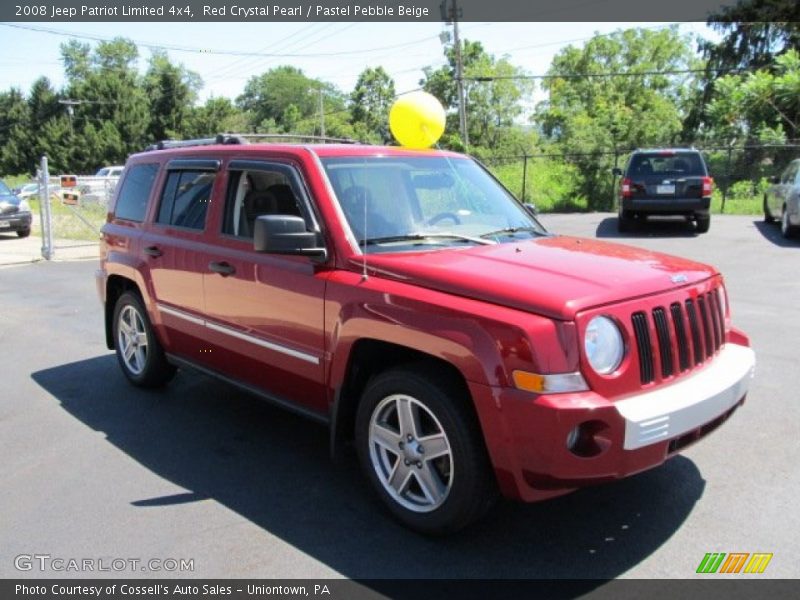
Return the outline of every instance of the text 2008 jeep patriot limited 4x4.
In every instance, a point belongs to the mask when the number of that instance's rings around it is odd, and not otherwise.
[[[353,439],[367,479],[394,516],[419,532],[440,533],[459,529],[482,515],[498,492],[523,501],[546,499],[588,484],[617,479],[654,467],[720,425],[744,401],[755,360],[746,336],[731,325],[723,279],[715,269],[691,261],[614,244],[549,234],[478,162],[457,153],[355,145],[250,144],[232,136],[215,141],[166,144],[130,157],[104,227],[97,286],[105,308],[106,338],[128,380],[139,386],[164,385],[179,367],[195,367],[330,425],[332,448]]]

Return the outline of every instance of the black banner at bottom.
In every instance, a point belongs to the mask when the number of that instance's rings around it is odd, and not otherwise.
[[[207,598],[211,600],[264,600],[276,598],[291,600],[314,598],[320,600],[428,599],[445,598],[456,600],[555,599],[590,598],[594,600],[657,599],[692,598],[736,600],[763,597],[774,599],[796,597],[797,581],[766,579],[710,579],[676,580],[441,580],[386,580],[313,579],[253,580],[232,579],[226,580],[171,579],[151,580],[77,579],[3,580],[0,584],[0,598],[70,600],[93,598],[105,600],[139,600],[189,598]]]

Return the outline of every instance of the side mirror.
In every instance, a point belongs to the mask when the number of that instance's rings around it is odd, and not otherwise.
[[[621,177],[622,175],[623,174],[621,169],[617,167],[615,167],[612,169],[612,173],[613,175]]]
[[[768,178],[769,183],[773,184],[777,184],[780,183],[780,179],[779,176],[772,176]]]
[[[535,219],[538,215],[538,211],[534,203],[523,203],[523,207],[529,215],[533,216]]]
[[[290,215],[262,215],[256,218],[254,229],[254,250],[258,252],[294,255],[319,256],[326,257],[326,249],[319,246],[316,232],[307,232],[305,222],[301,217]]]

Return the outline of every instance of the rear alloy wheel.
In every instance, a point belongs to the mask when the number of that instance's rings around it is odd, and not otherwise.
[[[139,297],[132,292],[124,292],[116,302],[113,321],[113,333],[117,358],[125,376],[135,385],[143,387],[157,387],[163,385],[171,379],[175,372],[175,368],[169,364],[151,326],[148,316]]]
[[[496,496],[495,485],[479,428],[474,417],[463,405],[463,392],[458,385],[421,364],[418,369],[392,369],[373,378],[362,395],[356,420],[356,443],[362,467],[382,501],[396,518],[408,527],[427,534],[441,534],[459,530],[483,515]]]
[[[768,207],[767,198],[766,193],[763,198],[763,203],[764,223],[774,223],[775,219],[770,212]]]
[[[16,232],[19,238],[24,238],[28,237],[31,233],[31,228],[26,228],[28,229],[17,230]]]
[[[784,238],[789,239],[795,237],[797,232],[797,228],[790,223],[789,216],[786,206],[784,206],[782,211],[781,220],[781,233]]]
[[[710,228],[710,214],[705,216],[700,216],[696,217],[696,229],[697,233],[707,233]]]

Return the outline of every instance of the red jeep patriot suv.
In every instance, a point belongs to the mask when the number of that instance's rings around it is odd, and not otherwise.
[[[97,287],[105,308],[106,339],[127,378],[137,386],[166,384],[178,366],[201,370],[329,425],[332,449],[352,439],[368,480],[394,517],[420,532],[439,533],[460,529],[483,514],[498,493],[528,502],[556,496],[584,485],[621,478],[655,466],[717,427],[744,401],[755,360],[746,336],[731,326],[723,279],[715,269],[692,261],[600,241],[551,235],[476,161],[456,153],[354,145],[248,144],[242,137],[219,137],[215,140],[167,143],[130,157],[104,227]]]

